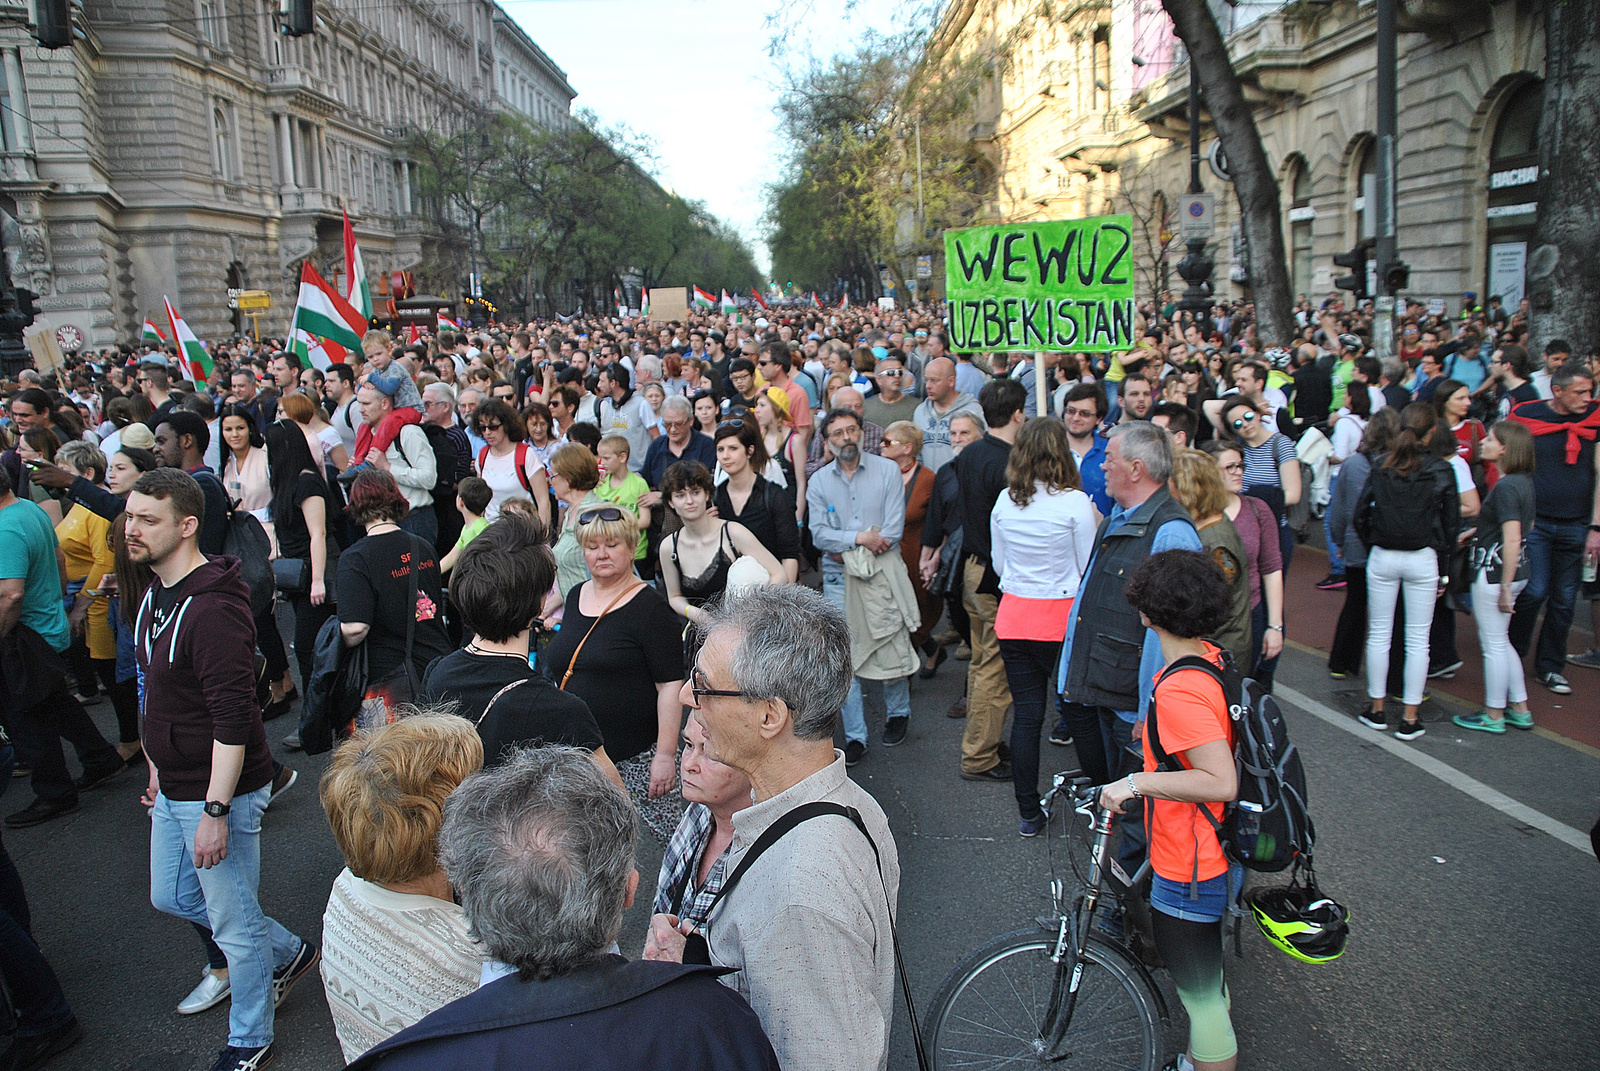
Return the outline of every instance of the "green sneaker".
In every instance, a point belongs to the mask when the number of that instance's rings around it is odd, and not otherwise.
[[[1509,725],[1522,730],[1528,730],[1534,728],[1534,722],[1531,712],[1519,712],[1508,708],[1505,713],[1505,722]]]
[[[1457,715],[1452,718],[1453,723],[1462,728],[1496,734],[1502,734],[1506,732],[1505,721],[1490,718],[1485,712],[1480,712],[1470,715]]]

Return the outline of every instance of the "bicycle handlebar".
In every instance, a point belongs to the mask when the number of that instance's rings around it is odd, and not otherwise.
[[[1081,810],[1099,807],[1099,786],[1079,769],[1057,773],[1053,779],[1053,792],[1062,794],[1072,801],[1074,809]]]

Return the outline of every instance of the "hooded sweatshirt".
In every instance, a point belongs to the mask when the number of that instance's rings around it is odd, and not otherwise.
[[[142,598],[133,632],[138,663],[145,675],[143,746],[158,771],[161,792],[173,801],[205,801],[211,774],[213,742],[246,747],[243,768],[235,790],[236,795],[256,791],[273,780],[272,759],[254,689],[255,630],[250,609],[250,597],[235,557],[211,557],[179,582],[176,603],[158,623],[157,605],[158,579]]]

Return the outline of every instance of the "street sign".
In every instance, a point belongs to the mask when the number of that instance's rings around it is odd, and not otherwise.
[[[949,304],[951,348],[957,351],[998,350],[1049,352],[1126,350],[1134,345],[1132,216],[1125,214],[1081,219],[995,225],[945,231],[947,291]]]
[[[1220,139],[1214,139],[1209,147],[1207,155],[1208,165],[1215,176],[1225,182],[1231,182],[1231,169]]]
[[[1193,239],[1210,240],[1215,234],[1215,210],[1216,198],[1213,193],[1183,194],[1179,202],[1180,238],[1186,242]]]
[[[884,296],[877,299],[877,303],[880,309],[891,311],[895,308],[895,301],[893,297]]]
[[[933,259],[931,254],[922,254],[917,257],[916,270],[916,277],[920,280],[931,280],[933,272]]]
[[[271,296],[268,291],[260,290],[230,290],[229,308],[247,312],[258,312],[269,309],[271,305]]]

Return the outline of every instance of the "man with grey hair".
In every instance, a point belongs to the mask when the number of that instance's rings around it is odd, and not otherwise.
[[[742,998],[715,980],[727,971],[701,965],[626,960],[617,953],[617,937],[640,880],[633,864],[639,823],[633,805],[580,748],[546,747],[517,750],[505,762],[467,778],[448,798],[440,838],[440,861],[486,959],[480,989],[441,1008],[371,1049],[349,1067],[390,1071],[430,1071],[442,1067],[539,1069],[570,1064],[572,1052],[582,1052],[585,1067],[619,1071],[641,1068],[694,1071],[706,1068],[773,1071],[779,1064],[756,1016]]]
[[[682,396],[674,395],[664,399],[659,416],[665,433],[654,440],[646,451],[640,474],[653,490],[640,497],[639,504],[652,510],[652,520],[663,501],[660,492],[667,470],[678,461],[698,461],[710,471],[716,471],[715,445],[712,438],[694,427],[692,403]]]
[[[1097,545],[1075,599],[1059,665],[1058,689],[1065,701],[1097,708],[1107,781],[1118,779],[1143,768],[1135,725],[1145,717],[1155,676],[1163,664],[1159,641],[1122,594],[1127,577],[1148,556],[1172,549],[1201,551],[1201,544],[1189,515],[1167,489],[1173,466],[1171,441],[1165,430],[1149,422],[1136,422],[1111,428],[1103,466],[1107,492],[1116,503],[1097,533]],[[1123,821],[1122,863],[1136,869],[1145,845],[1137,812],[1123,812],[1134,816]],[[1080,754],[1093,743],[1074,730]],[[1085,765],[1092,775],[1098,772],[1096,765]]]
[[[711,963],[736,968],[725,980],[754,1007],[786,1071],[880,1071],[887,1066],[895,967],[892,917],[900,873],[894,840],[878,802],[848,778],[843,755],[832,746],[838,711],[852,680],[849,630],[841,611],[821,594],[795,584],[755,589],[706,609],[696,629],[704,644],[680,696],[704,731],[706,755],[749,776],[754,803],[732,815],[734,835],[726,860],[729,875],[690,945],[677,916],[654,915],[645,958],[682,961],[687,947]]]

